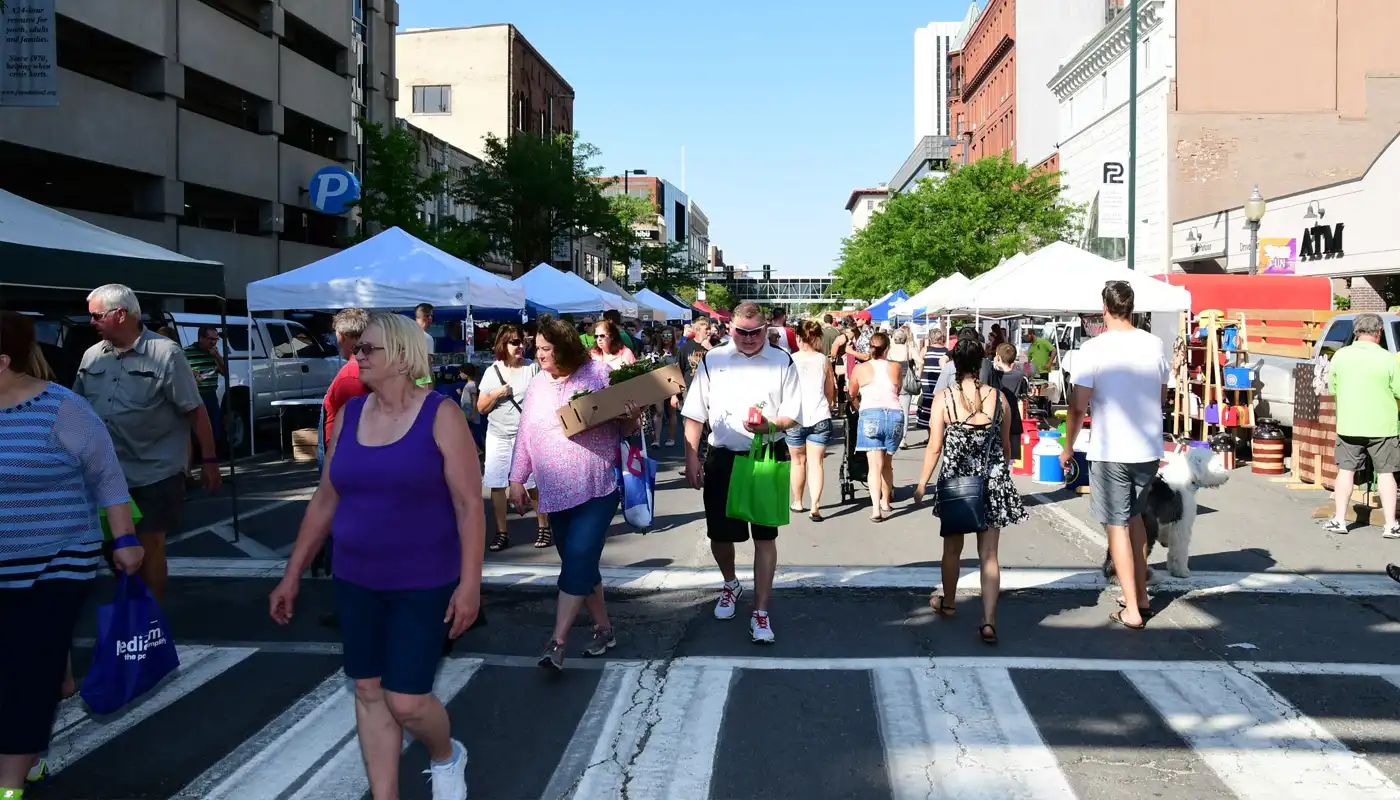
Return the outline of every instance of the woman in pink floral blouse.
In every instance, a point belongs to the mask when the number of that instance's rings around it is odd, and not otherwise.
[[[619,505],[618,475],[619,443],[638,429],[639,408],[629,402],[619,419],[580,433],[571,438],[565,436],[555,413],[578,391],[607,388],[611,369],[602,361],[591,360],[576,331],[566,323],[552,319],[541,323],[536,340],[536,362],[542,370],[532,381],[523,405],[509,483],[510,499],[520,510],[526,507],[525,480],[533,473],[539,490],[538,513],[549,513],[561,566],[555,629],[539,661],[540,667],[562,670],[567,635],[582,607],[586,606],[594,622],[593,634],[583,656],[601,656],[617,644],[606,610],[599,564],[608,530]]]

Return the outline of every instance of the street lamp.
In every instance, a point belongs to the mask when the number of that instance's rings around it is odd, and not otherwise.
[[[1260,192],[1258,184],[1256,184],[1249,199],[1244,206],[1246,224],[1251,233],[1250,248],[1251,256],[1249,274],[1254,276],[1258,271],[1258,233],[1261,221],[1266,211],[1266,203]]]
[[[647,171],[638,169],[639,170],[624,170],[623,176],[624,182],[624,194],[628,194],[628,190],[629,186],[628,181],[629,175],[647,176]]]

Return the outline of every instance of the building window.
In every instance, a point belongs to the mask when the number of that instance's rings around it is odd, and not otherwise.
[[[874,200],[866,200],[866,206],[867,210],[874,210]]]
[[[412,111],[416,114],[451,114],[451,87],[447,85],[427,85],[425,86],[413,86],[412,91]]]

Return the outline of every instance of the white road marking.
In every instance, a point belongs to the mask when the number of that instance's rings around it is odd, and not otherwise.
[[[369,790],[368,780],[365,773],[360,745],[357,736],[351,735],[314,774],[306,776],[301,788],[291,795],[291,800],[339,800],[364,796]],[[433,693],[445,704],[451,701],[469,682],[480,666],[480,661],[472,659],[445,659],[435,680]],[[245,797],[278,797],[277,793],[262,792],[257,775],[249,785],[253,788]],[[324,734],[328,737],[335,728],[338,717],[329,714],[324,721],[332,729]],[[354,731],[353,710],[352,706],[350,732]],[[324,756],[324,752],[318,754],[317,762]],[[410,741],[405,737],[405,750]]]
[[[173,675],[144,697],[118,713],[101,718],[89,716],[73,722],[71,705],[59,718],[59,724],[66,726],[51,740],[48,763],[52,772],[58,772],[194,691],[255,653],[253,648],[201,648],[196,656],[185,662],[186,648],[176,648],[181,655],[182,665]]]
[[[609,721],[623,692],[635,693],[643,665],[636,662],[609,662],[605,666],[592,696],[542,796],[542,800],[567,800],[572,797],[574,788],[593,763],[594,754],[599,750],[604,734],[609,728]]]
[[[678,800],[709,796],[717,744],[733,674],[732,669],[671,666],[669,670],[653,664],[639,671],[629,672],[602,728],[588,769],[584,772],[572,796],[580,799],[624,796]]]
[[[1032,717],[1019,698],[1007,670],[996,667],[957,671],[934,669],[877,669],[873,674],[875,697],[894,800],[921,800],[930,796],[985,800],[1013,797],[1029,800],[1075,800],[1075,796],[1055,758],[1041,738]]]
[[[1313,800],[1324,795],[1330,800],[1400,800],[1400,789],[1363,758],[1350,750],[1318,724],[1253,677],[1229,669],[1191,675],[1153,670],[1124,670],[1125,675],[1171,727],[1221,779],[1240,800]]]
[[[245,510],[240,510],[236,518],[239,523],[245,522],[252,518],[278,509],[295,502],[310,500],[313,493],[299,491],[293,495],[261,506]],[[212,532],[225,527],[231,529],[235,521],[235,517],[231,516],[221,520],[187,531],[167,536],[167,546],[175,544],[195,537],[207,532]]]
[[[1044,493],[1034,493],[1029,496],[1038,506],[1044,509],[1049,515],[1054,517],[1073,533],[1106,552],[1108,545],[1107,537],[1103,532],[1092,527],[1057,504],[1057,502]]]
[[[1381,574],[1304,574],[1289,572],[1260,573],[1197,571],[1188,579],[1175,579],[1159,570],[1160,580],[1153,587],[1156,592],[1187,596],[1242,593],[1255,594],[1322,595],[1347,597],[1400,596],[1400,584]],[[878,567],[793,566],[779,568],[775,581],[775,589],[839,588],[932,590],[942,582],[938,567]],[[601,570],[605,588],[633,591],[691,591],[716,589],[724,580],[717,568],[644,568],[604,566]],[[170,558],[170,575],[180,577],[243,579],[281,578],[286,562],[284,558],[190,558]],[[1011,568],[1002,570],[1002,590],[1077,591],[1102,591],[1110,586],[1098,569]],[[553,588],[560,568],[551,564],[525,564],[495,561],[483,565],[483,585],[510,588]],[[740,567],[737,576],[746,583],[752,583],[752,568]],[[976,595],[975,579],[963,592]],[[976,569],[966,569],[964,577],[976,577]]]

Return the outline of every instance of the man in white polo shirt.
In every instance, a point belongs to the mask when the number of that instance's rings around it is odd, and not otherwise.
[[[725,579],[714,610],[717,619],[732,619],[743,590],[735,572],[735,543],[754,539],[755,555],[754,607],[750,619],[751,639],[757,643],[773,643],[774,637],[768,613],[777,561],[776,540],[778,528],[750,524],[727,516],[726,507],[731,473],[735,457],[748,452],[754,435],[764,435],[773,441],[778,460],[790,458],[781,432],[799,424],[801,404],[798,374],[789,354],[780,349],[767,346],[767,329],[760,307],[748,301],[735,308],[731,325],[732,341],[709,351],[696,369],[681,412],[685,419],[686,476],[693,487],[703,490],[703,500],[712,553]],[[702,467],[698,453],[705,424],[710,425],[709,449]],[[755,425],[748,421],[749,409],[756,406],[764,417]]]

